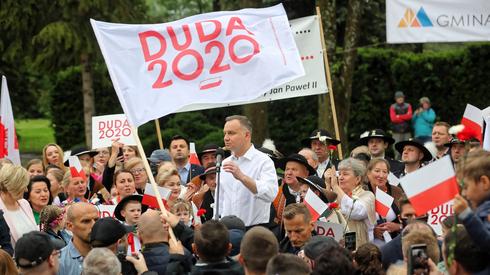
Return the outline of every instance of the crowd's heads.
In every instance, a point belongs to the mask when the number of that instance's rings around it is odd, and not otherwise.
[[[349,251],[347,249],[340,247],[331,247],[324,250],[320,256],[315,261],[315,268],[311,274],[314,275],[330,274],[335,275],[347,275],[356,274],[355,268],[352,262],[352,258]]]
[[[92,247],[110,247],[114,251],[119,240],[124,237],[127,233],[131,232],[131,227],[126,226],[111,217],[108,217],[97,220],[94,224],[90,233],[90,243]]]
[[[18,270],[13,259],[11,255],[8,254],[5,250],[1,249],[0,250],[0,274],[14,274],[12,275],[18,274]]]
[[[114,173],[113,182],[113,186],[116,188],[118,196],[120,196],[120,198],[123,198],[135,193],[136,189],[135,184],[135,180],[133,175],[129,170],[125,169],[120,169]]]
[[[85,195],[87,188],[87,181],[85,180],[81,177],[74,177],[72,176],[70,171],[69,170],[65,172],[62,183],[64,192],[66,193],[68,197],[72,199],[77,198],[81,198]]]
[[[388,181],[388,177],[390,170],[390,166],[389,162],[385,159],[381,158],[371,159],[367,167],[367,176],[369,180],[369,182],[375,186],[384,186],[386,185]]]
[[[138,157],[133,157],[124,163],[124,169],[128,170],[133,174],[135,182],[135,187],[138,189],[144,189],[145,185],[148,181],[148,175],[146,170],[145,169],[142,159]]]
[[[137,148],[137,146],[125,145],[122,149],[124,162],[126,162],[133,158],[138,157],[136,158],[141,158],[141,157]]]
[[[179,163],[184,162],[182,163],[187,163],[190,151],[188,139],[180,135],[176,135],[171,138],[171,139],[169,147],[169,151],[172,158],[174,162]]]
[[[448,143],[444,144],[444,146],[449,148],[450,152],[451,158],[456,165],[465,154],[466,152],[465,142],[461,140],[460,140],[456,137],[452,137],[450,141]]]
[[[203,224],[199,229],[195,230],[194,235],[194,242],[192,245],[193,251],[197,254],[199,258],[208,263],[219,262],[225,259],[225,258],[229,253],[231,249],[231,246],[227,227],[221,222],[214,220],[210,220]]]
[[[227,227],[229,234],[230,243],[232,244],[232,248],[230,252],[230,256],[234,256],[240,253],[241,243],[246,230],[245,224],[244,223],[241,219],[234,215],[231,215],[220,218],[220,222],[221,222]]]
[[[146,211],[147,207],[146,205],[142,205],[142,195],[130,195],[123,198],[117,205],[114,211],[114,214],[117,219],[121,221],[125,221],[129,225],[135,225],[138,221],[141,216],[142,212]]]
[[[319,164],[319,160],[317,155],[316,154],[312,149],[308,148],[304,147],[306,148],[303,148],[297,153],[305,157],[309,165],[315,169],[317,168]]]
[[[292,246],[296,248],[301,248],[305,243],[309,241],[312,235],[312,231],[314,230],[314,221],[312,221],[311,213],[305,205],[300,203],[294,203],[286,206],[283,213],[283,222],[286,233],[290,241]]]
[[[446,122],[435,122],[432,131],[432,140],[438,149],[445,149],[443,145],[449,142],[451,137],[449,133],[449,131],[450,125]]]
[[[48,178],[42,175],[38,175],[31,178],[27,187],[27,192],[24,193],[24,198],[29,201],[30,205],[34,210],[38,211],[52,202],[53,198],[51,194],[51,186],[50,182]]]
[[[396,91],[394,95],[395,102],[396,101],[398,104],[402,104],[404,102],[405,96],[403,92],[401,91]]]
[[[313,176],[308,176],[307,178],[297,177],[297,179],[301,184],[301,193],[303,200],[309,188],[310,189],[321,199],[326,203],[333,202],[337,198],[337,194],[331,191],[324,189],[326,188],[325,181],[321,178],[315,175],[311,175]]]
[[[175,200],[170,209],[170,212],[175,215],[179,217],[182,222],[188,226],[189,226],[193,223],[192,222],[194,215],[191,203],[183,199],[179,198]]]
[[[117,275],[121,274],[121,264],[115,254],[110,250],[106,248],[93,248],[87,255],[84,260],[83,265],[83,275],[97,275],[101,274],[108,275]]]
[[[284,171],[284,177],[283,181],[290,186],[295,189],[298,187],[298,181],[296,177],[300,177],[304,178],[308,176],[308,175],[312,175],[316,174],[316,170],[309,165],[305,157],[299,154],[294,153],[290,155],[286,158],[279,160],[280,166]]]
[[[458,170],[459,177],[464,184],[463,188],[467,199],[471,202],[474,207],[479,205],[490,196],[490,152],[480,149],[479,149],[469,153],[464,163],[460,163]]]
[[[180,176],[176,168],[172,167],[172,168],[165,170],[160,170],[157,176],[156,180],[158,185],[169,189],[172,191],[172,196],[170,197],[175,198],[179,197],[181,190],[181,181]]]
[[[339,185],[342,190],[347,193],[351,192],[354,189],[361,183],[364,176],[366,172],[366,168],[363,162],[359,160],[352,158],[348,158],[341,161],[338,166],[339,174]]]
[[[420,163],[432,160],[432,155],[430,151],[424,146],[424,142],[417,138],[412,138],[405,141],[401,141],[395,144],[395,148],[401,155],[401,160],[406,164],[411,164]]]
[[[76,239],[88,245],[90,242],[90,233],[95,222],[99,219],[98,212],[97,208],[93,205],[88,203],[83,202],[79,202],[71,205],[67,210],[66,227],[69,230],[73,233],[73,239]]]
[[[204,181],[204,183],[208,185],[209,188],[213,191],[215,190],[216,184],[216,164],[213,162],[210,163],[209,162],[207,167],[206,167],[204,172],[199,176],[202,181]]]
[[[312,149],[316,153],[319,160],[321,162],[325,161],[329,156],[330,151],[328,147],[331,145],[335,146],[341,143],[340,141],[334,138],[327,130],[321,129],[315,129],[310,135],[310,136],[302,140],[303,145]]]
[[[58,195],[62,190],[62,183],[64,175],[64,171],[58,168],[51,168],[50,170],[46,169],[46,176],[49,180],[51,185],[51,193],[54,197]]]
[[[45,145],[43,149],[43,156],[42,158],[44,167],[47,167],[49,164],[54,165],[60,168],[64,168],[63,159],[64,154],[62,148],[58,145],[54,143],[50,143],[46,145]]]
[[[316,236],[312,236],[312,238],[308,241],[304,247],[304,255],[308,258],[306,259],[309,264],[312,269],[315,265],[314,261],[319,257],[320,257],[323,251],[331,248],[332,247],[339,247],[339,244],[334,238],[325,236],[317,235]]]
[[[39,175],[44,175],[44,168],[42,160],[38,159],[33,159],[29,161],[26,166],[26,169],[31,177]]]
[[[475,274],[487,269],[490,269],[489,262],[490,256],[490,252],[481,248],[470,236],[464,227],[458,227],[455,234],[449,234],[445,237],[442,249],[443,257],[447,267],[448,273],[452,275],[459,274]],[[455,243],[453,263],[449,264],[448,261],[448,257],[450,254],[450,247],[451,243]]]
[[[435,263],[439,262],[440,256],[440,252],[437,240],[434,234],[430,233],[426,231],[418,230],[411,230],[410,232],[402,237],[402,251],[406,262],[410,256],[410,250],[412,245],[421,244],[425,244],[427,247],[427,256]]]
[[[361,274],[368,275],[372,275],[383,274],[382,260],[382,256],[381,251],[377,246],[371,243],[367,243],[360,246],[356,251],[354,255],[354,259],[357,267]]]
[[[151,162],[155,164],[158,164],[164,161],[171,161],[172,159],[168,150],[166,149],[158,149],[153,151],[148,159]]]
[[[267,265],[266,274],[269,275],[278,275],[276,274],[285,275],[307,275],[311,273],[311,270],[307,264],[297,256],[290,254],[279,254],[270,259]],[[323,274],[329,274],[328,272]]]
[[[29,183],[30,178],[28,172],[23,167],[9,164],[6,164],[1,167],[0,172],[0,192],[7,193],[11,195],[15,200],[21,199],[23,197],[25,189],[26,189]]]
[[[55,205],[46,205],[42,210],[40,214],[40,230],[46,232],[51,229],[52,230],[56,232],[58,230],[64,227],[64,219],[65,219],[64,215],[65,213],[63,209]]]
[[[244,236],[240,248],[240,256],[239,260],[246,270],[250,272],[259,274],[265,272],[269,260],[279,253],[279,245],[277,239],[271,231],[263,227],[254,227],[248,231]]]
[[[428,218],[428,215],[417,216],[412,204],[407,198],[401,198],[399,202],[400,208],[400,213],[399,217],[401,224],[402,222],[403,227],[405,227],[410,223],[414,221],[418,221],[421,222],[426,223]]]
[[[58,260],[59,250],[65,245],[63,241],[55,239],[51,239],[45,232],[32,231],[23,235],[16,243],[15,248],[15,260],[17,265],[21,270],[28,271],[45,272],[49,270],[56,272],[59,264]]]
[[[203,148],[201,152],[198,153],[198,158],[200,162],[203,167],[208,167],[210,163],[215,163],[216,161],[216,151],[219,147],[218,145],[214,144],[206,144]]]

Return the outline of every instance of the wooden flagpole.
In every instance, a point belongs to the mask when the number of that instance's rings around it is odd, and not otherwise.
[[[159,121],[159,119],[155,119],[154,122],[155,120],[155,124],[158,140],[160,149],[164,149],[163,145],[163,141],[162,137],[161,132]]]
[[[324,62],[326,71],[325,70],[327,80],[327,84],[329,93],[330,102],[333,115],[334,128],[336,137],[336,139],[340,140],[340,134],[338,125],[336,109],[334,96],[331,77],[329,64],[328,60],[327,51],[324,35],[321,14],[320,9],[317,5],[316,10],[319,22],[322,46]],[[343,156],[342,149],[342,143],[338,147],[339,157],[342,161]]]
[[[158,204],[161,211],[165,216],[168,216],[168,212],[165,207],[162,201],[160,194],[158,190],[158,187],[153,176],[152,171],[149,164],[141,142],[139,136],[137,127],[132,126],[132,131],[134,135],[138,150],[142,159],[143,163],[154,192],[157,199]],[[171,226],[168,227],[170,239],[177,241],[177,240],[174,234]]]

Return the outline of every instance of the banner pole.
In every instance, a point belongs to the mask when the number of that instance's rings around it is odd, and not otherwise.
[[[155,119],[155,124],[157,135],[158,140],[160,149],[164,149],[163,145],[163,141],[162,137],[161,132],[159,121],[159,119]]]
[[[168,212],[165,207],[162,201],[160,194],[158,190],[158,187],[153,176],[152,172],[145,153],[141,142],[139,136],[137,127],[131,126],[137,145],[138,150],[143,162],[145,170],[147,171],[147,175],[149,179],[154,192],[157,199],[158,204],[161,211],[165,216],[168,216]],[[177,241],[177,240],[174,234],[171,226],[168,227],[169,233],[169,237],[175,241]]]
[[[334,96],[331,77],[329,64],[328,60],[327,51],[324,35],[321,14],[320,9],[317,5],[316,10],[319,22],[322,46],[324,62],[326,71],[325,70],[329,95],[331,107],[333,115],[334,128],[337,141],[340,140],[340,134],[338,125],[336,109]],[[342,147],[342,143],[338,145],[339,159],[342,160],[343,158]]]

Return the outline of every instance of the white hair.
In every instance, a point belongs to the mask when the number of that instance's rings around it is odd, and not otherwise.
[[[83,275],[97,275],[101,274],[108,275],[117,275],[121,274],[121,264],[116,256],[112,251],[107,248],[93,248],[88,254],[85,258],[83,264]]]

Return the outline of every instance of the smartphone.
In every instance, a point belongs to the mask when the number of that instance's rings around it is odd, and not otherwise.
[[[430,271],[429,269],[427,251],[427,245],[425,244],[416,244],[410,246],[410,253],[408,259],[408,274],[411,275],[415,274],[418,275],[428,275]]]
[[[356,232],[347,232],[346,234],[345,232],[344,238],[345,244],[345,248],[349,250],[350,251],[355,251],[356,249]]]
[[[122,148],[119,148],[118,158],[122,157],[123,156],[123,152]]]

